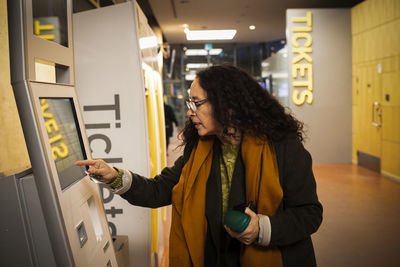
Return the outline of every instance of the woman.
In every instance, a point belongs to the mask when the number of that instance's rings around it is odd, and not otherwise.
[[[181,134],[184,148],[183,156],[176,161],[173,167],[164,169],[161,174],[151,180],[122,169],[113,169],[101,160],[90,160],[77,162],[78,165],[90,165],[89,172],[103,177],[104,181],[117,193],[134,205],[153,208],[173,204],[170,240],[170,266],[316,266],[313,247],[310,235],[317,230],[322,220],[322,207],[318,200],[310,155],[303,147],[302,124],[285,112],[284,108],[246,72],[230,65],[211,66],[199,72],[191,85],[187,113],[188,119]],[[244,211],[250,218],[250,222],[244,232],[236,233],[223,224],[223,216],[232,208],[243,203],[254,203],[255,213],[248,207]]]

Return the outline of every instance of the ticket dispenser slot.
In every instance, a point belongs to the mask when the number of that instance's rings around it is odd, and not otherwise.
[[[93,196],[88,199],[88,201],[89,211],[92,223],[93,223],[93,228],[95,233],[96,239],[98,242],[102,240],[103,234],[102,226],[100,218],[98,213],[98,209],[97,207],[94,199]]]

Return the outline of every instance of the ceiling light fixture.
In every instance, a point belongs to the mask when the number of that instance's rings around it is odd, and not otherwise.
[[[207,63],[189,63],[185,65],[187,66],[186,67],[190,69],[206,68],[210,65]]]
[[[187,28],[185,28],[184,31],[186,35],[187,40],[231,40],[235,36],[237,31],[233,29],[225,30],[190,30]]]
[[[196,77],[196,74],[186,74],[185,76],[185,80],[189,81],[193,81]]]
[[[256,26],[255,28],[255,25],[250,25],[249,28],[251,30],[255,30]]]
[[[139,39],[139,43],[140,49],[144,49],[148,48],[157,47],[158,45],[157,41],[156,36],[149,36],[147,37],[143,37]]]
[[[208,51],[204,49],[188,49],[185,51],[185,55],[188,56],[205,56],[209,54],[210,55],[219,55],[223,50],[220,48],[214,48]]]

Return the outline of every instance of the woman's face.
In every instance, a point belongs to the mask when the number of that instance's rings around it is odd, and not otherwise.
[[[205,101],[202,105],[198,105],[195,112],[191,109],[188,109],[187,114],[196,128],[198,132],[199,136],[216,135],[218,136],[222,134],[222,128],[220,124],[214,119],[213,112],[213,107],[209,101]],[[194,102],[198,102],[202,100],[207,99],[207,94],[200,85],[197,77],[192,83],[190,89],[190,99]]]

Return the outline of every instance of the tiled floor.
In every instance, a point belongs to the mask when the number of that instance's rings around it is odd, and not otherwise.
[[[324,220],[318,232],[312,236],[314,243],[315,251],[319,267],[396,267],[400,266],[400,183],[389,179],[363,168],[350,164],[346,165],[314,165],[313,169],[317,183],[317,189],[320,200],[324,207]],[[164,224],[165,233],[164,237],[166,248],[160,266],[168,267],[168,239],[170,222],[168,221]],[[172,139],[168,152],[168,165],[170,166],[180,154],[181,150],[173,150],[174,145],[178,143]]]

